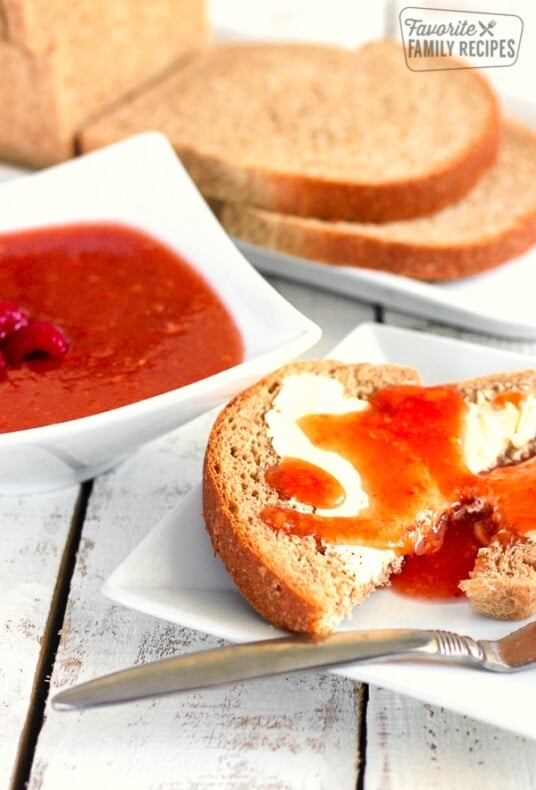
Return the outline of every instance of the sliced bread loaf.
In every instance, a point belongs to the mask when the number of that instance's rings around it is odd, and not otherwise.
[[[218,416],[210,436],[205,457],[203,487],[205,523],[214,548],[242,594],[262,616],[281,628],[317,634],[330,632],[377,587],[387,584],[392,574],[400,570],[404,558],[399,550],[319,538],[317,534],[300,534],[288,528],[276,528],[262,516],[266,508],[283,506],[298,514],[320,511],[282,496],[265,475],[282,459],[281,434],[284,442],[295,442],[293,421],[321,409],[339,414],[367,407],[367,402],[387,386],[420,384],[416,370],[392,365],[345,365],[331,360],[293,363],[267,377],[231,401]],[[504,393],[513,391],[521,397],[536,395],[536,372],[524,371],[449,385],[478,411],[471,430],[490,438],[472,454],[470,462],[475,472],[525,457],[533,451],[536,425],[527,426],[527,416],[520,417],[512,403],[504,420],[495,406]],[[406,524],[400,516],[399,532],[421,536],[425,541],[443,528],[452,502],[435,489],[431,477],[429,487],[422,488],[420,480],[408,497],[416,496],[420,509],[414,523]],[[338,399],[322,404],[320,395],[326,380],[342,388],[345,404]],[[300,378],[301,393],[291,401],[287,384]],[[278,428],[273,414],[284,411],[291,419]],[[494,589],[495,580],[484,571],[488,592]],[[345,483],[348,498],[357,496],[357,490]],[[479,584],[476,580],[471,582],[473,591]]]
[[[458,202],[428,217],[385,224],[330,222],[266,211],[237,203],[211,203],[219,220],[230,234],[248,242],[294,256],[328,263],[382,270],[426,281],[441,281],[475,274],[492,268],[522,253],[536,241],[536,134],[519,124],[507,123],[503,129],[503,138],[497,162],[468,194]]]
[[[401,47],[385,39],[368,44],[356,51],[307,44],[238,44],[212,47],[153,86],[87,126],[80,135],[80,146],[85,152],[141,131],[155,128],[167,135],[202,192],[211,198],[246,203],[278,212],[323,218],[379,222],[425,215],[461,198],[477,181],[497,156],[499,127],[496,99],[485,80],[474,70],[412,72],[407,68]]]
[[[205,0],[153,0],[149,3],[126,0],[48,0],[0,0],[0,158],[33,167],[41,167],[75,156],[75,134],[83,124],[134,90],[138,90],[189,53],[205,44],[208,37]]]

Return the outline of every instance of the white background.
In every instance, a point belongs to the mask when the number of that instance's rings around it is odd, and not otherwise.
[[[264,38],[268,39],[324,41],[353,47],[369,39],[381,37],[388,30],[399,37],[398,12],[406,6],[498,13],[517,14],[523,19],[524,27],[518,61],[511,67],[485,69],[486,75],[503,95],[532,99],[536,98],[535,80],[536,70],[536,2],[531,0],[442,0],[342,0],[209,0],[210,15],[217,35],[224,38]]]

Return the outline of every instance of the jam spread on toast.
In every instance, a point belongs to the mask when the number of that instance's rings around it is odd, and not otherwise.
[[[352,516],[326,513],[345,498],[333,477],[310,463],[302,475],[304,462],[294,458],[284,458],[266,472],[266,481],[275,488],[282,500],[293,500],[313,507],[303,508],[282,504],[264,506],[260,517],[271,528],[333,544],[357,544],[384,550],[391,549],[407,558],[401,573],[392,579],[394,588],[404,593],[434,598],[447,598],[459,596],[458,583],[472,568],[479,548],[498,535],[504,540],[534,529],[533,507],[536,500],[536,459],[501,467],[479,474],[472,473],[466,463],[463,438],[468,405],[456,389],[446,386],[426,387],[402,385],[381,389],[371,396],[368,409],[342,414],[310,414],[299,419],[298,424],[310,441],[318,448],[336,453],[350,462],[359,473],[363,489],[368,497],[368,506]],[[493,406],[500,409],[509,401],[518,407],[524,396],[516,391],[495,396]]]

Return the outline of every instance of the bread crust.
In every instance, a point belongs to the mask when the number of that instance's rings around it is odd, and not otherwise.
[[[491,400],[499,394],[510,391],[517,391],[524,395],[536,394],[536,369],[523,369],[523,370],[499,372],[492,375],[483,375],[456,382],[452,385],[462,396],[468,402],[475,403],[479,399]]]
[[[242,594],[261,615],[277,627],[301,632],[320,633],[326,630],[317,606],[303,594],[299,594],[279,575],[268,569],[255,548],[243,540],[241,533],[236,527],[236,514],[221,493],[221,487],[214,472],[214,465],[208,460],[206,464],[203,482],[203,513],[214,550],[221,558],[229,574]]]
[[[410,368],[388,365],[351,365],[325,360],[290,364],[275,372],[233,399],[220,413],[210,435],[204,461],[203,486],[203,511],[205,522],[215,553],[219,555],[240,592],[265,619],[282,629],[322,635],[335,630],[341,621],[375,589],[388,583],[391,575],[400,569],[403,559],[385,551],[385,559],[376,578],[359,579],[359,547],[338,547],[317,543],[313,537],[303,538],[273,530],[262,522],[259,515],[263,505],[280,503],[276,493],[264,481],[264,471],[278,460],[266,430],[264,418],[279,390],[284,377],[299,373],[313,373],[333,377],[342,382],[347,393],[368,399],[374,391],[392,384],[420,384],[418,373]],[[489,399],[506,390],[536,393],[536,371],[530,370],[482,377],[453,384],[467,402],[475,401],[479,395]],[[478,574],[471,583],[477,610],[493,609],[493,588],[482,584],[482,574]],[[529,578],[529,592],[518,596],[519,612],[527,611],[524,601],[536,599],[536,593]],[[511,599],[520,586],[504,584],[501,588]],[[501,604],[500,611],[512,611],[512,607]],[[440,519],[445,514],[437,512],[432,518]],[[510,462],[512,458],[503,458],[500,462]],[[527,590],[527,578],[523,582]]]
[[[267,216],[267,212],[256,211],[253,217],[250,208],[224,206],[223,210],[216,209],[216,215],[229,234],[250,243],[292,256],[330,265],[340,265],[386,272],[426,282],[445,282],[489,271],[527,251],[536,241],[536,215],[528,217],[521,226],[514,226],[496,237],[479,240],[463,246],[427,247],[418,243],[389,242],[381,239],[372,239],[326,227],[298,227],[290,220],[282,215]]]

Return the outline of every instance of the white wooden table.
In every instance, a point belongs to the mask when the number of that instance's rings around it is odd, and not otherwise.
[[[215,788],[249,789],[419,790],[482,787],[488,790],[536,790],[536,743],[447,711],[379,688],[370,687],[324,672],[310,672],[69,715],[51,710],[49,692],[128,665],[220,644],[215,638],[164,622],[111,603],[100,593],[103,581],[199,478],[204,442],[212,420],[210,415],[138,451],[115,470],[84,486],[40,496],[0,498],[0,789],[28,787],[32,790],[72,790]],[[210,0],[211,14],[223,36],[270,37],[297,35],[352,44],[382,34],[386,20],[386,1],[358,4],[353,0],[262,0]],[[359,322],[375,320],[441,333],[454,332],[308,287],[271,279],[279,291],[324,328],[323,340],[308,356],[321,356]],[[526,24],[523,58],[508,72],[509,84],[533,94],[534,25]],[[521,344],[465,334],[453,333],[480,342],[536,353],[536,342]],[[520,13],[528,24],[529,0],[519,0],[501,10]],[[469,7],[476,9],[489,4],[474,0]],[[401,5],[391,0],[393,16]],[[506,76],[499,70],[490,77]]]
[[[0,555],[0,788],[27,786],[33,790],[148,788],[321,788],[383,790],[478,787],[519,790],[536,789],[536,743],[439,708],[321,671],[310,672],[79,713],[60,713],[50,709],[49,692],[124,666],[219,644],[218,639],[150,617],[109,602],[101,593],[102,582],[198,479],[204,443],[211,415],[139,450],[114,470],[89,484],[45,495],[0,499],[1,550]],[[324,328],[324,339],[308,356],[322,354],[359,322],[375,320],[441,332],[453,332],[303,286],[274,280],[277,289]],[[536,344],[518,344],[471,336],[477,340],[536,353]]]

